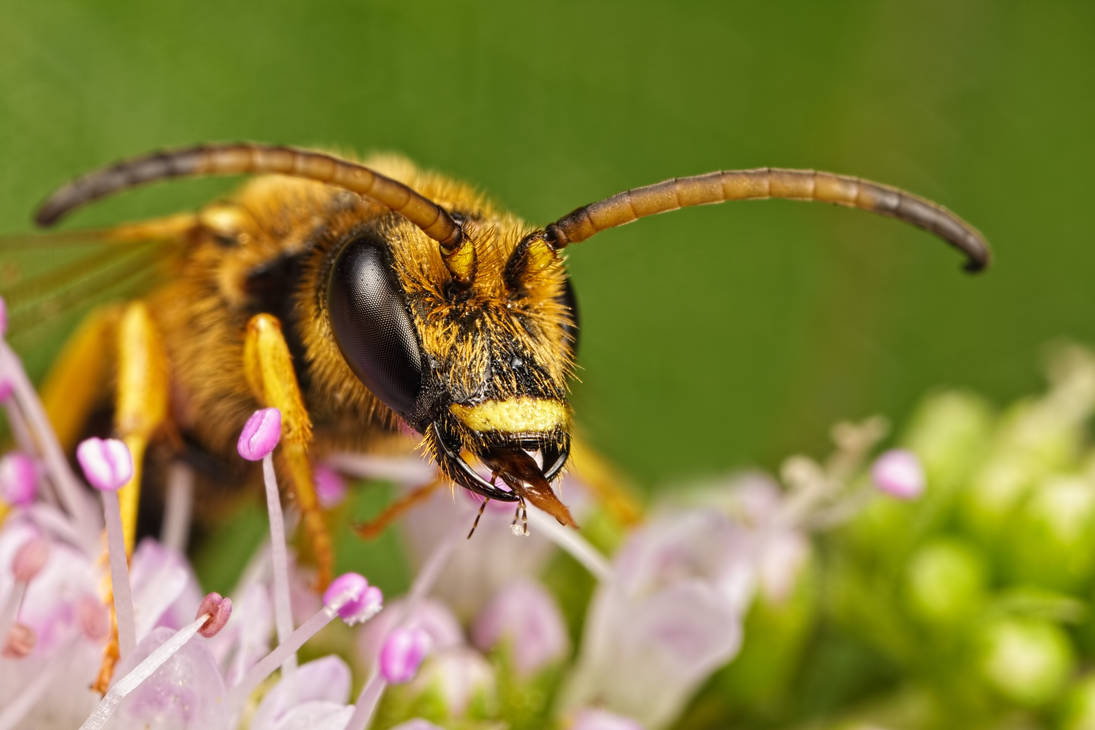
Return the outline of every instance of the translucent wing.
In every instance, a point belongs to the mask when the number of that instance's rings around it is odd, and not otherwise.
[[[194,225],[194,216],[184,215],[104,229],[42,234],[16,234],[0,236],[0,295],[4,298],[8,314],[8,339],[25,358],[32,374],[38,374],[64,336],[84,313],[97,305],[136,297],[160,283],[168,273],[170,259],[179,252],[183,234]]]

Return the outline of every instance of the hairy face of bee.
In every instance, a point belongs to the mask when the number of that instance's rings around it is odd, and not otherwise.
[[[331,330],[343,358],[370,391],[420,433],[447,474],[461,485],[494,499],[513,501],[551,491],[547,482],[561,471],[569,451],[569,411],[566,398],[578,329],[575,298],[561,260],[544,242],[525,237],[528,232],[509,220],[467,221],[463,227],[475,253],[474,277],[467,283],[455,281],[442,260],[437,246],[397,217],[387,217],[371,227],[353,232],[333,253],[327,280],[327,308]],[[469,452],[490,470],[490,481],[472,466],[464,452]],[[494,485],[494,476],[501,477],[510,489]]]

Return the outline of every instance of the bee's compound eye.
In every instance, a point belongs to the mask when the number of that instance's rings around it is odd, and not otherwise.
[[[328,284],[328,304],[332,328],[341,353],[360,380],[387,405],[409,421],[420,389],[422,378],[422,358],[415,329],[408,312],[403,293],[384,249],[373,242],[359,241],[345,247],[334,264]]]
[[[577,302],[575,292],[569,277],[567,277],[563,291],[559,299],[562,304],[569,310],[569,321],[564,325],[564,329],[570,340],[571,355],[577,356],[579,337],[579,315]]]

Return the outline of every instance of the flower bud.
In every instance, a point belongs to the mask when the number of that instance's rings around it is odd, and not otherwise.
[[[430,648],[430,639],[425,630],[415,627],[409,628],[397,628],[389,634],[381,650],[379,661],[379,670],[387,682],[394,684],[405,683],[414,678],[420,665]]]
[[[947,391],[929,396],[919,403],[901,440],[901,445],[920,456],[929,483],[947,489],[966,479],[986,449],[993,430],[994,414],[989,403],[978,395],[961,391]]]
[[[1012,517],[1036,485],[1054,472],[1072,468],[1083,434],[1071,414],[1074,409],[1060,407],[1061,398],[1051,395],[1041,399],[1021,401],[1010,408],[1001,420],[985,462],[972,477],[961,495],[960,516],[968,531],[985,540],[1001,540],[1010,530]]]
[[[536,582],[520,580],[506,586],[494,596],[479,615],[473,627],[472,635],[475,645],[483,651],[492,649],[507,641],[513,654],[514,666],[518,675],[526,677],[547,665],[562,658],[568,650],[568,637],[562,616],[553,598]]]
[[[1063,690],[1075,664],[1075,655],[1068,636],[1060,627],[1046,620],[1026,617],[1006,617],[992,621],[982,629],[980,640],[979,669],[983,680],[1004,698],[1018,705],[1034,708],[1046,705],[1056,699]]]
[[[345,497],[347,490],[346,482],[339,473],[329,467],[319,463],[315,468],[313,475],[318,502],[322,508],[329,509],[341,503]]]
[[[1072,591],[1087,585],[1095,565],[1095,491],[1095,484],[1082,477],[1051,477],[1035,488],[1019,508],[1009,526],[1009,538],[1005,544],[1008,559],[1003,563],[1017,581],[1054,589]]]
[[[919,460],[913,452],[902,449],[895,449],[883,453],[873,464],[871,470],[872,480],[878,489],[898,499],[915,499],[922,494],[925,484],[925,476]]]
[[[279,410],[275,408],[266,408],[255,411],[245,424],[240,434],[237,445],[237,450],[241,457],[250,461],[260,461],[276,447],[280,439],[281,433],[281,415]]]
[[[464,631],[446,604],[427,597],[414,603],[408,611],[405,597],[389,603],[380,614],[366,624],[357,636],[357,657],[368,666],[374,666],[379,660],[380,654],[389,634],[399,626],[407,628],[413,627],[423,630],[429,636],[431,652],[436,652],[464,644]]]
[[[1063,703],[1063,711],[1061,715],[1061,720],[1058,726],[1059,730],[1091,730],[1095,725],[1095,675],[1088,675],[1080,680],[1069,690]]]
[[[134,468],[132,458],[128,448],[123,442],[116,439],[101,439],[93,437],[81,442],[77,447],[76,456],[87,480],[95,488],[104,491],[116,491],[126,484],[133,476]]]
[[[940,625],[956,624],[977,614],[984,603],[988,578],[988,568],[982,555],[975,547],[959,539],[937,538],[920,547],[912,556],[906,569],[905,582],[905,596],[909,613],[914,617],[926,623]]]
[[[37,489],[37,470],[33,459],[27,455],[20,452],[11,452],[0,459],[0,499],[12,505],[26,506],[32,503],[36,495]]]
[[[462,717],[476,698],[494,697],[494,676],[491,667],[479,653],[467,647],[456,647],[433,655],[407,689],[413,696],[436,692],[449,717]]]

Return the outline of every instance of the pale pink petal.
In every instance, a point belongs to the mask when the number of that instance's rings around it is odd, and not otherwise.
[[[264,696],[255,713],[252,723],[253,730],[269,730],[287,727],[281,723],[286,715],[300,704],[315,702],[338,707],[345,706],[349,699],[351,686],[351,673],[347,664],[339,657],[331,655],[300,665],[290,679],[281,680]]]
[[[569,640],[563,618],[554,599],[540,584],[529,580],[518,580],[495,595],[478,616],[471,633],[476,646],[485,651],[506,640],[514,653],[515,670],[522,676],[527,676],[566,655],[569,647]]]
[[[196,638],[188,642],[144,682],[121,702],[114,718],[114,726],[120,728],[148,728],[152,730],[217,730],[229,727],[230,722],[222,703],[225,693],[225,685],[215,661],[202,639]],[[134,655],[124,659],[116,670],[116,676],[122,677],[161,644],[173,635],[174,631],[166,627],[159,627],[140,642]]]

